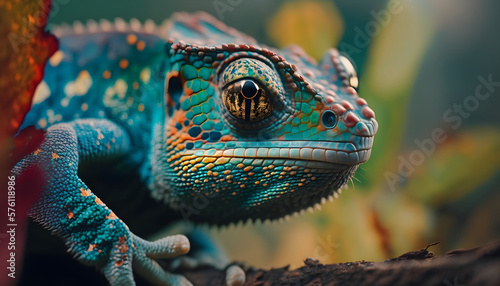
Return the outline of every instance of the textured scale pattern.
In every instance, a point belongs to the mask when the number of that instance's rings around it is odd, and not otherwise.
[[[156,242],[147,242],[134,235],[127,225],[94,194],[77,175],[78,166],[96,164],[115,158],[126,158],[125,164],[136,167],[152,196],[191,220],[222,224],[244,220],[277,219],[325,202],[329,198],[338,197],[338,191],[353,175],[359,164],[368,160],[377,125],[373,112],[355,90],[357,79],[352,65],[335,50],[329,50],[319,64],[296,45],[282,51],[276,51],[202,13],[193,15],[179,14],[164,25],[158,27],[147,21],[143,26],[137,20],[95,23],[56,28],[54,32],[60,39],[60,49],[50,59],[45,70],[45,76],[37,89],[32,107],[22,127],[33,125],[48,132],[41,147],[18,163],[12,172],[19,175],[30,166],[37,165],[47,174],[47,182],[42,196],[31,210],[30,216],[63,238],[74,255],[83,262],[99,266],[113,285],[133,284],[132,259],[134,268],[155,283],[166,280],[173,285],[187,283],[184,278],[164,272],[147,254],[155,253],[154,258],[171,257],[185,253],[190,249],[184,236],[166,238]]]

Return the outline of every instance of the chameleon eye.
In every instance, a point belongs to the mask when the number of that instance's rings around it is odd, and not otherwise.
[[[262,120],[270,116],[273,108],[268,92],[253,80],[249,79],[241,79],[226,86],[222,91],[222,99],[225,107],[232,116],[244,122],[254,122]]]

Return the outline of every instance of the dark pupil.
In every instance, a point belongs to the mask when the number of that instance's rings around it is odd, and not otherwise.
[[[328,110],[324,112],[321,118],[321,121],[324,127],[327,128],[331,128],[335,127],[337,121],[336,116],[334,112],[330,110]]]
[[[251,80],[243,79],[245,80],[238,81],[229,85],[224,89],[222,98],[227,109],[232,115],[240,120],[247,122],[253,122],[261,120],[270,115],[272,111],[272,105],[265,89],[264,89]]]
[[[244,96],[245,97],[249,99],[253,98],[256,94],[257,92],[257,88],[255,84],[250,81],[245,81],[244,85],[243,83],[242,91],[241,91]]]

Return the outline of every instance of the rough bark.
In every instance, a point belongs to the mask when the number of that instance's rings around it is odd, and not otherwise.
[[[356,285],[360,286],[367,285],[441,285],[445,286],[484,285],[500,285],[500,239],[477,248],[451,251],[441,256],[434,256],[427,248],[406,253],[399,257],[380,262],[371,262],[363,261],[325,265],[311,259],[305,259],[305,265],[297,269],[291,270],[287,267],[268,270],[256,269],[244,267],[247,277],[246,285]],[[196,285],[224,285],[224,272],[212,269],[202,269],[200,270],[182,273]]]

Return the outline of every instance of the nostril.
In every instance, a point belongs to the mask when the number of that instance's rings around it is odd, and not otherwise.
[[[357,116],[353,113],[352,112],[348,112],[343,119],[343,123],[348,127],[352,127],[356,125],[360,120],[358,116]]]
[[[336,126],[337,122],[337,116],[334,112],[330,110],[325,110],[327,111],[324,111],[321,117],[321,121],[322,125],[326,128],[332,128]]]

